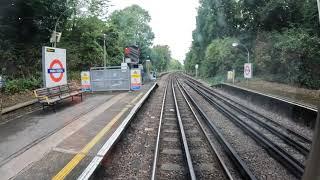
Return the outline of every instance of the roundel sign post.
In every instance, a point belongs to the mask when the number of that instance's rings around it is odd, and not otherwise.
[[[64,49],[48,47],[43,47],[42,52],[42,59],[43,77],[44,87],[53,87],[55,86],[67,84],[67,80],[66,57],[66,50]]]
[[[245,63],[244,68],[244,78],[250,79],[251,77],[252,79],[252,64],[250,63]]]

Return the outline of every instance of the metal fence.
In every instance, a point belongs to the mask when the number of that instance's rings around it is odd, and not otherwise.
[[[130,90],[130,69],[121,69],[120,65],[115,67],[99,67],[91,68],[90,71],[90,76],[92,91],[96,92],[97,91],[102,91],[123,90]]]

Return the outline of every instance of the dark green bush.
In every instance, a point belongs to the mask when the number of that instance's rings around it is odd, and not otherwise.
[[[5,89],[5,93],[8,94],[12,94],[28,90],[32,90],[40,87],[41,85],[41,81],[42,80],[31,77],[33,78],[23,79],[19,79],[9,80],[6,82]]]

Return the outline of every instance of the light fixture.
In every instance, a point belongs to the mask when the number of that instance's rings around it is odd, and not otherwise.
[[[233,48],[234,47],[236,47],[240,44],[236,42],[232,43]]]

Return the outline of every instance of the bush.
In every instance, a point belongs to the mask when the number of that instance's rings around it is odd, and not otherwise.
[[[41,80],[37,79],[32,77],[33,78],[25,79],[19,79],[9,80],[7,81],[4,89],[6,94],[12,94],[28,90],[32,90],[40,87],[41,85]]]

